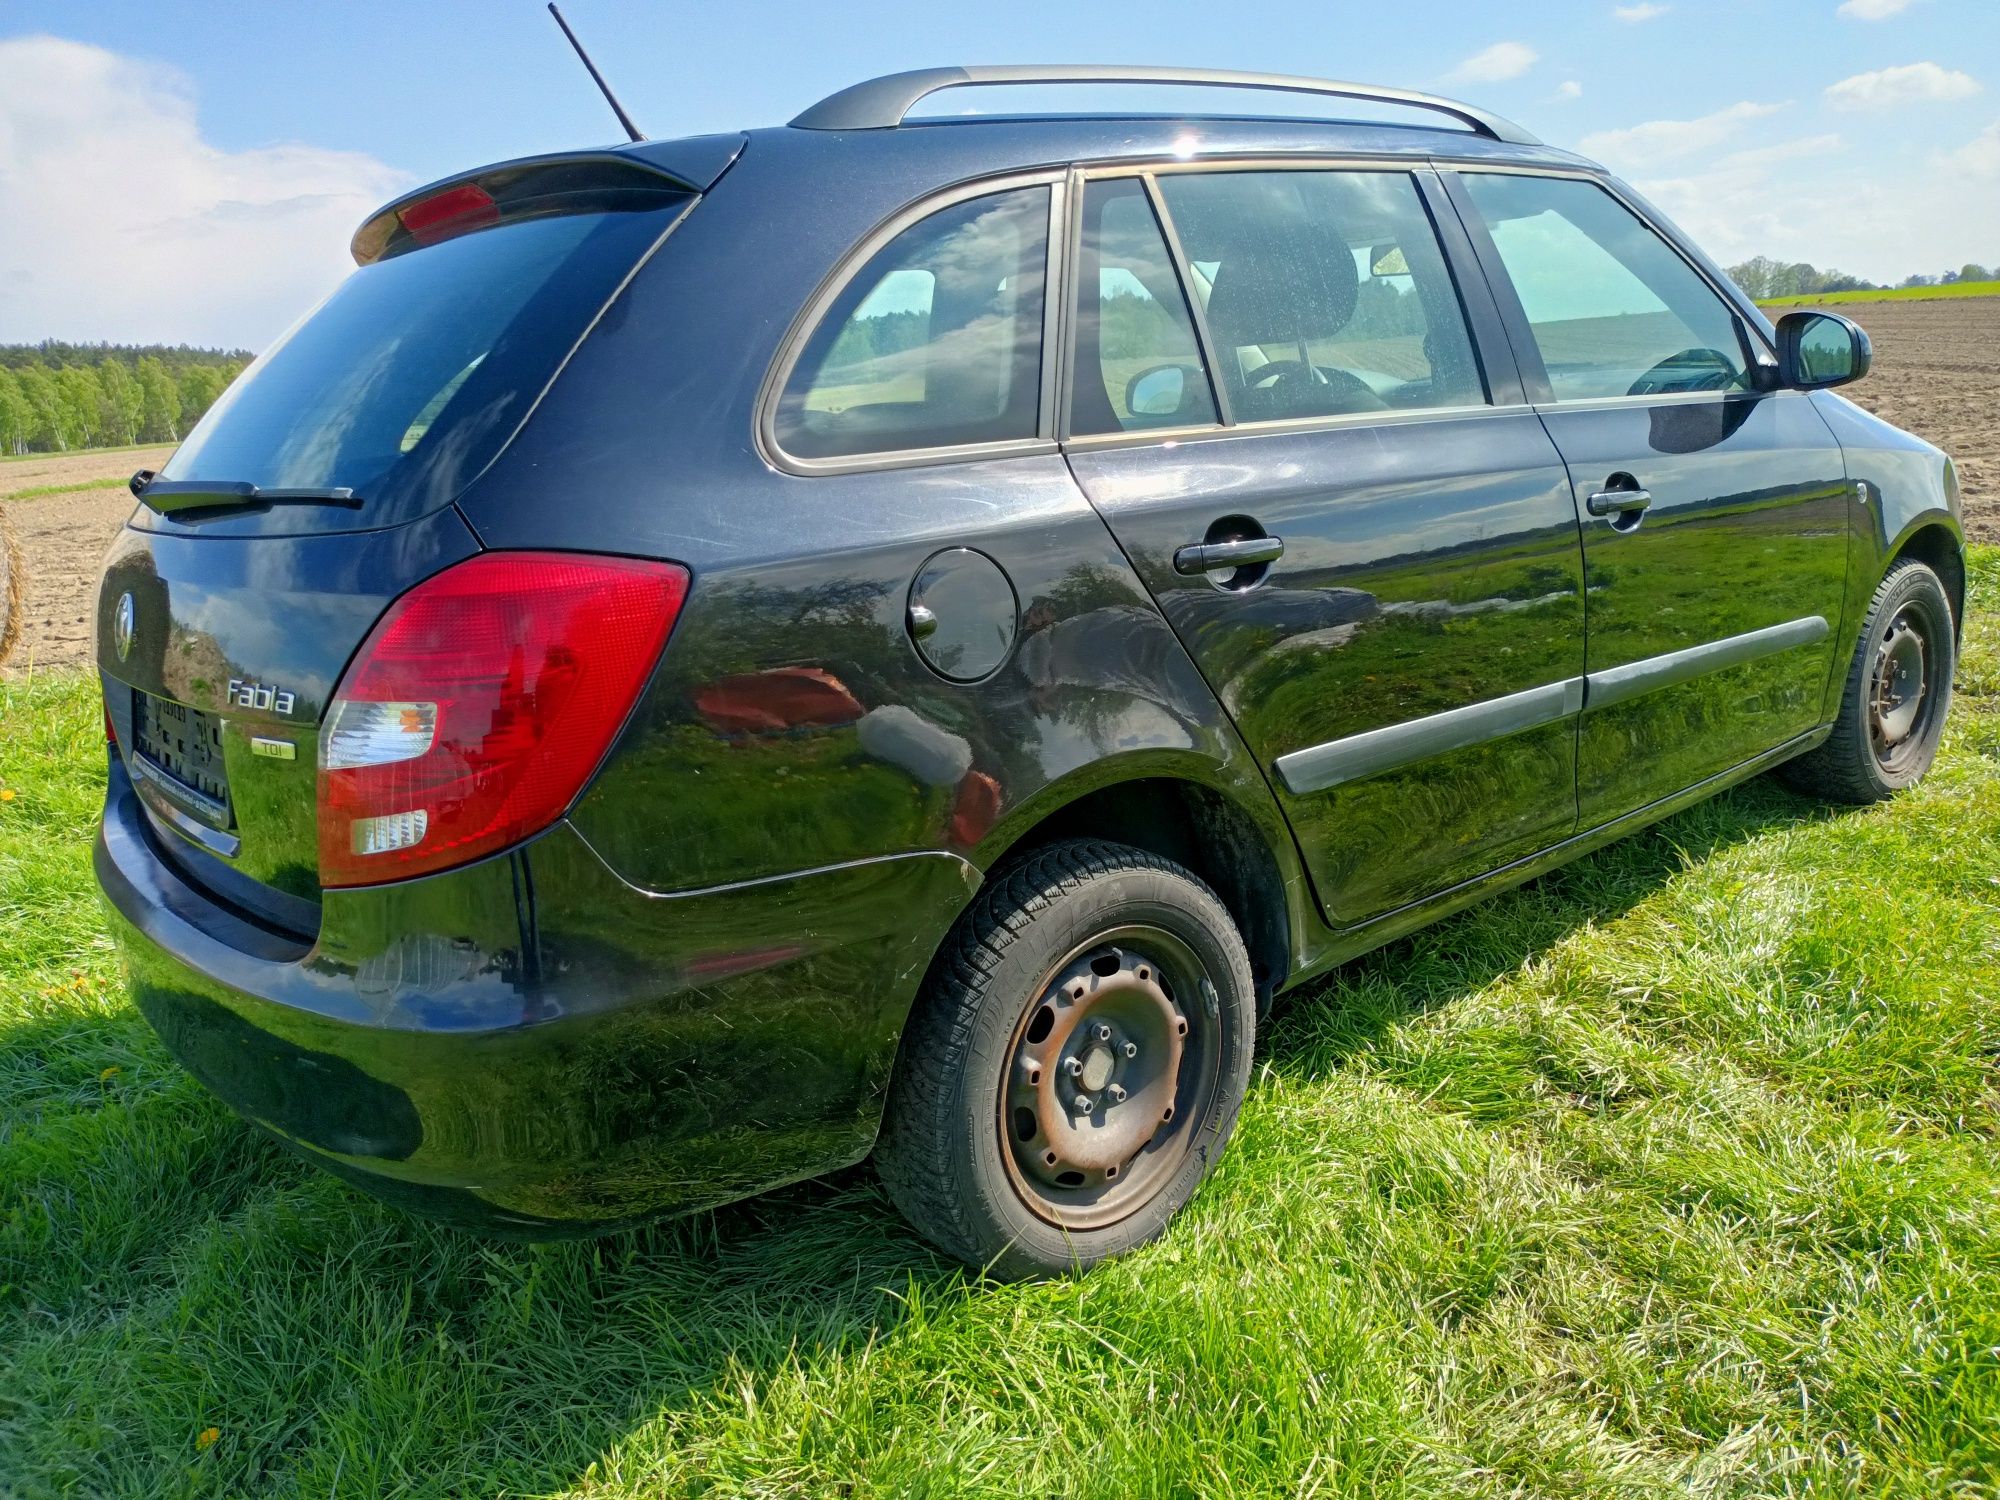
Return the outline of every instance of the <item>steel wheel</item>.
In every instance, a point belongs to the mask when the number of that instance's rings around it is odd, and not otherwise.
[[[1188,1200],[1223,1150],[1247,1087],[1255,1033],[1256,996],[1248,952],[1226,906],[1201,879],[1157,854],[1102,840],[1076,839],[1035,848],[990,877],[935,961],[928,991],[911,1018],[876,1151],[877,1168],[896,1203],[923,1234],[986,1274],[1009,1279],[1067,1274],[1152,1241]]]
[[[1214,982],[1183,942],[1160,929],[1132,927],[1107,933],[1079,947],[1054,969],[1016,1026],[998,1102],[1010,1179],[1028,1208],[1046,1221],[1070,1229],[1096,1228],[1117,1221],[1147,1201],[1181,1164],[1216,1077],[1217,1052],[1203,1021],[1214,1013]]]
[[[1933,654],[1926,630],[1931,623],[1920,606],[1913,604],[1902,609],[1894,618],[1876,650],[1871,670],[1869,697],[1869,736],[1874,756],[1884,772],[1895,776],[1906,769],[1913,748],[1925,741],[1937,698],[1930,690],[1930,670]]]

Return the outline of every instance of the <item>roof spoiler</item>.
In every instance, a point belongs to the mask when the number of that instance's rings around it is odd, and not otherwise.
[[[1541,145],[1538,138],[1508,120],[1471,105],[1438,96],[1394,88],[1289,75],[1195,68],[1059,64],[950,67],[916,70],[879,77],[841,90],[812,106],[790,122],[793,127],[818,130],[891,129],[900,125],[917,102],[934,93],[955,87],[1034,84],[1114,83],[1207,86],[1297,93],[1389,104],[1441,113],[1459,121],[1475,133],[1498,142],[1528,146]]]
[[[371,215],[354,234],[350,248],[357,265],[364,265],[496,222],[558,214],[649,207],[706,189],[741,149],[741,136],[672,143],[648,143],[634,148],[553,154],[507,161],[432,183],[395,199]],[[675,170],[653,158],[678,147],[710,147],[705,153],[680,152],[694,170]]]

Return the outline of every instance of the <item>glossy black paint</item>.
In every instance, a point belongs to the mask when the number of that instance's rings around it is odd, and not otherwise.
[[[1584,671],[1584,614],[1577,524],[1561,462],[1535,415],[1520,410],[1294,433],[1272,433],[1075,453],[1074,469],[1264,767],[1291,752],[1572,678]],[[1347,928],[1564,838],[1575,828],[1574,721],[1560,721],[1318,793],[1275,791],[1302,848],[1326,919]],[[1247,516],[1286,545],[1258,585],[1240,592],[1173,570],[1173,551],[1225,516]]]
[[[296,732],[295,763],[229,761],[232,788],[265,804],[236,861],[201,854],[147,815],[116,757],[97,863],[138,1001],[179,1057],[244,1114],[370,1191],[461,1222],[523,1234],[587,1229],[720,1201],[860,1158],[870,1147],[905,1017],[936,949],[988,870],[1029,841],[1075,831],[1162,842],[1216,885],[1247,927],[1263,990],[1279,989],[1807,747],[1833,714],[1832,684],[1873,581],[1911,538],[1958,536],[1943,457],[1830,394],[1763,396],[1721,414],[1685,405],[1586,414],[1531,410],[1484,274],[1449,215],[1439,220],[1498,409],[1399,422],[1198,436],[1173,446],[1076,443],[1006,458],[807,477],[787,472],[757,442],[758,396],[799,311],[876,224],[945,186],[1074,162],[1168,160],[1189,131],[1200,155],[1366,157],[1420,171],[1434,160],[1581,168],[1574,156],[1444,131],[1291,121],[1087,120],[918,125],[862,134],[789,130],[642,147],[705,194],[587,336],[512,442],[466,492],[411,527],[318,538],[126,533],[109,558],[98,638],[124,590],[174,628],[100,664],[121,738],[133,686],[206,706],[231,674],[297,685],[291,719],[230,715],[228,733]],[[653,679],[601,772],[558,826],[510,854],[417,881],[321,894],[311,876],[316,719],[344,663],[389,598],[480,547],[578,549],[681,561],[694,586]],[[1819,658],[1731,670],[1685,701],[1665,691],[1637,718],[1580,714],[1307,795],[1284,791],[1272,766],[1286,752],[1502,697],[1685,644],[1696,605],[1718,635],[1813,611],[1833,624]],[[1172,570],[1171,553],[1225,517],[1249,515],[1287,548],[1256,587],[1237,595]],[[1577,488],[1613,459],[1648,464],[1661,507],[1621,549],[1593,540]],[[937,641],[983,652],[977,673],[926,657],[911,629],[912,602],[938,611]],[[984,557],[956,588],[925,569],[962,548]],[[1620,738],[1647,751],[1644,770],[1599,751]]]
[[[879,860],[682,897],[657,897],[620,882],[566,824],[520,850],[442,877],[326,894],[319,939],[305,956],[255,951],[257,935],[164,862],[121,766],[115,763],[96,863],[138,1003],[182,1062],[240,1112],[313,1157],[394,1197],[465,1224],[516,1232],[600,1228],[652,1213],[722,1201],[857,1159],[869,1149],[903,1017],[936,939],[978,883],[968,864],[942,852]]]
[[[1654,498],[1629,531],[1607,518],[1585,517],[1583,541],[1590,605],[1586,671],[1593,674],[1790,622],[1818,617],[1839,626],[1847,573],[1847,510],[1854,502],[1838,444],[1804,395],[1785,393],[1548,410],[1542,418],[1568,463],[1580,512],[1586,495],[1606,488],[1614,474],[1631,474]],[[1594,826],[1660,793],[1713,775],[1818,725],[1837,648],[1833,636],[1584,713],[1579,743],[1578,798],[1582,826]]]

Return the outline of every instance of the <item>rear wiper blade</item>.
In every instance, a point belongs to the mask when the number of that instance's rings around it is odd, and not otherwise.
[[[148,507],[164,515],[260,507],[270,505],[329,505],[358,509],[363,503],[350,487],[265,488],[249,482],[224,482],[205,480],[161,480],[150,470],[139,470],[128,482],[133,494]]]

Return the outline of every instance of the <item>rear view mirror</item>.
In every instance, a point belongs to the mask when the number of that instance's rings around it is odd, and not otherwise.
[[[1785,387],[1803,390],[1827,388],[1857,380],[1867,374],[1872,364],[1872,345],[1864,329],[1847,318],[1825,312],[1797,311],[1786,314],[1777,324],[1781,378]]]
[[[1128,383],[1126,394],[1126,410],[1134,416],[1155,417],[1173,417],[1181,412],[1189,392],[1189,371],[1181,365],[1161,365],[1139,372]]]

